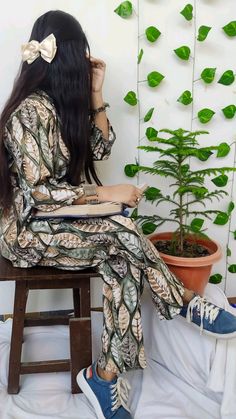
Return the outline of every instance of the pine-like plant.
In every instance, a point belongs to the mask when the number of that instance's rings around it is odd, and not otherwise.
[[[147,152],[152,152],[157,153],[158,159],[153,163],[152,167],[144,166],[137,164],[129,164],[125,166],[125,172],[127,176],[131,177],[135,176],[139,171],[156,176],[161,176],[171,179],[169,190],[171,194],[163,194],[160,189],[153,187],[149,187],[145,193],[145,198],[158,206],[162,203],[166,203],[166,211],[168,213],[167,217],[156,214],[150,216],[137,214],[136,208],[131,215],[142,227],[144,234],[151,234],[160,226],[166,222],[173,222],[178,225],[174,232],[173,239],[171,245],[171,255],[184,256],[184,245],[186,237],[190,234],[194,234],[201,235],[206,237],[206,230],[203,226],[205,219],[214,219],[215,224],[223,225],[227,223],[234,206],[233,202],[229,202],[227,212],[221,211],[215,207],[211,208],[213,201],[222,199],[229,194],[223,189],[209,190],[206,184],[206,178],[210,176],[214,176],[211,180],[214,185],[219,188],[226,186],[228,179],[227,173],[231,171],[236,171],[234,167],[218,167],[214,168],[208,167],[203,169],[197,170],[192,169],[191,164],[193,158],[196,158],[203,162],[208,160],[215,152],[217,158],[225,157],[230,151],[230,146],[225,142],[215,146],[201,147],[197,141],[197,137],[202,134],[208,134],[208,131],[197,131],[193,132],[182,129],[175,130],[163,129],[158,132],[166,133],[165,138],[160,137],[156,130],[149,128],[146,133],[148,140],[156,145],[139,146],[138,148]]]

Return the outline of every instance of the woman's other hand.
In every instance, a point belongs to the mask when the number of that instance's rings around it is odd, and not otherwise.
[[[117,184],[119,185],[105,186],[99,186],[97,187],[98,199],[102,202],[104,201],[121,202],[125,204],[130,207],[135,207],[138,203],[142,196],[142,192],[140,189],[133,185],[129,184]]]

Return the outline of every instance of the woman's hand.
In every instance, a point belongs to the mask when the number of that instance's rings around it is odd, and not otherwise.
[[[129,207],[133,207],[137,206],[139,200],[140,200],[142,196],[142,192],[140,189],[133,185],[129,184],[117,184],[119,185],[105,186],[99,186],[97,187],[98,199],[102,202],[104,201],[121,202],[129,206]]]
[[[90,56],[90,60],[92,71],[92,92],[101,92],[104,80],[106,67],[106,63],[103,60]],[[89,57],[88,53],[87,52],[86,55],[88,59]]]

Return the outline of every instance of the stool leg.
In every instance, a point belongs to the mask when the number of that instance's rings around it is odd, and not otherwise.
[[[24,328],[25,311],[29,289],[27,287],[27,281],[16,281],[15,291],[13,319],[12,328],[11,341],[9,361],[8,386],[8,394],[17,394],[19,391],[20,371],[21,365],[21,357]]]
[[[74,312],[74,317],[80,317],[80,289],[78,288],[73,288],[73,296]]]
[[[80,294],[80,317],[90,317],[91,306],[90,299],[90,279],[85,278],[81,283]]]
[[[71,390],[73,394],[81,392],[77,383],[76,378],[77,375],[80,370],[90,365],[92,361],[91,338],[91,322],[90,318],[73,318],[69,320],[70,338],[70,351],[71,373]]]
[[[88,278],[84,278],[84,279],[80,281],[80,287],[76,288],[73,288],[73,295],[74,313],[74,317],[90,317],[90,279]]]

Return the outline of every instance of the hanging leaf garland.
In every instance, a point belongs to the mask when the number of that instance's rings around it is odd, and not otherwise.
[[[227,211],[229,215],[231,214],[235,207],[235,206],[234,202],[231,201],[228,206],[228,207]]]
[[[208,34],[212,28],[211,27],[202,25],[202,26],[199,27],[198,31],[198,35],[197,40],[201,42],[202,42],[207,38]]]
[[[141,61],[144,53],[143,49],[141,47],[141,49],[138,56],[138,63],[139,65]]]
[[[138,100],[136,96],[136,93],[132,91],[129,91],[124,98],[124,101],[129,104],[129,105],[134,106],[137,104]]]
[[[145,32],[147,40],[150,42],[154,43],[158,39],[161,34],[161,33],[156,27],[152,26],[151,26],[147,28]]]
[[[235,115],[236,111],[236,107],[233,103],[232,105],[230,105],[222,109],[222,111],[224,115],[227,119],[232,119]]]
[[[188,90],[187,90],[183,92],[181,96],[177,99],[177,101],[185,105],[189,105],[193,100],[191,92]]]
[[[154,108],[151,108],[146,114],[144,118],[144,122],[148,122],[151,118],[153,114]]]
[[[134,177],[137,173],[139,171],[138,166],[137,164],[127,164],[124,169],[125,174],[129,177]]]
[[[154,72],[149,73],[147,77],[148,84],[150,87],[154,87],[158,86],[165,77],[165,76],[160,73],[156,71],[152,71]]]
[[[219,144],[217,151],[217,153],[216,157],[219,158],[224,157],[228,155],[230,151],[230,147],[227,143],[223,142],[224,143]]]
[[[191,52],[190,48],[187,46],[182,46],[174,50],[175,54],[181,59],[186,61],[189,60],[189,59]]]
[[[215,185],[219,187],[223,187],[227,185],[228,181],[228,176],[224,174],[222,174],[210,180],[215,184]]]
[[[151,127],[148,127],[146,130],[145,134],[147,138],[149,141],[153,141],[156,140],[156,139],[158,132],[155,128]]]
[[[211,275],[209,279],[209,282],[214,284],[218,284],[222,282],[222,278],[223,278],[221,274],[217,273],[218,274]]]
[[[200,122],[204,124],[204,123],[208,123],[211,120],[215,113],[214,111],[208,108],[205,108],[201,110],[198,113],[198,118]]]
[[[231,273],[236,273],[236,264],[233,264],[228,267],[228,271]]]
[[[114,11],[116,13],[122,18],[127,18],[131,16],[133,11],[133,7],[131,2],[129,1],[125,1],[121,3]]]
[[[193,6],[191,4],[187,4],[184,8],[184,9],[179,13],[182,14],[187,21],[188,21],[192,20],[193,16]]]
[[[201,76],[201,78],[205,83],[209,84],[213,82],[215,77],[216,69],[217,68],[206,68],[202,71]]]
[[[234,82],[235,78],[234,72],[232,70],[228,70],[224,72],[218,81],[218,83],[224,85],[224,86],[228,86],[232,84]]]
[[[222,28],[226,34],[230,37],[232,37],[236,36],[236,21],[232,21],[230,22]]]
[[[216,217],[214,221],[213,222],[214,224],[219,225],[223,225],[227,224],[227,223],[229,219],[229,215],[225,212],[222,212],[220,210]]]

